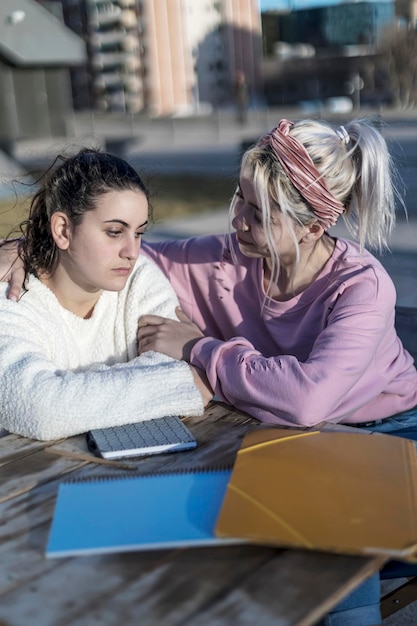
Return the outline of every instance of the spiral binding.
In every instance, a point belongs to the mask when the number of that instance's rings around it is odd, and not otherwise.
[[[233,469],[233,463],[226,464],[212,467],[203,466],[205,467],[182,468],[175,470],[170,469],[153,471],[138,472],[134,473],[130,472],[126,474],[108,474],[100,476],[86,478],[72,479],[65,481],[65,484],[100,482],[124,479],[147,478],[174,475],[181,475],[193,473],[209,473],[228,472]]]

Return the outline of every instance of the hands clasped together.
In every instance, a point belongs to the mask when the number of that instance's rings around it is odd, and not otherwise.
[[[205,336],[200,330],[187,316],[178,306],[176,311],[179,321],[169,319],[154,315],[146,315],[140,318],[138,325],[138,355],[150,350],[163,353],[173,358],[188,361],[189,363],[191,351],[196,342]]]

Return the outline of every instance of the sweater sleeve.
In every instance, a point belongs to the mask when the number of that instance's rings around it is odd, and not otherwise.
[[[150,351],[130,361],[109,366],[97,365],[83,371],[60,370],[47,356],[46,346],[49,338],[43,324],[37,323],[30,311],[4,298],[0,303],[0,318],[7,321],[0,330],[0,426],[11,432],[35,439],[52,440],[85,432],[93,428],[120,425],[175,414],[183,416],[202,414],[204,410],[202,398],[196,386],[188,364]]]
[[[396,359],[401,360],[402,353],[393,328],[394,304],[395,292],[389,288],[385,294],[379,293],[374,282],[364,280],[363,284],[358,283],[347,288],[338,298],[333,310],[329,313],[326,326],[318,335],[306,360],[302,362],[292,355],[282,355],[266,358],[245,338],[237,337],[225,342],[209,337],[202,339],[194,346],[190,361],[195,365],[206,370],[210,384],[218,397],[264,422],[295,426],[312,426],[324,420],[341,420],[386,391],[388,381],[395,375]],[[386,362],[386,369],[380,364],[380,359]],[[383,355],[386,348],[387,358]]]

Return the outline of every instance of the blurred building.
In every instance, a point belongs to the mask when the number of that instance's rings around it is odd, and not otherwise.
[[[85,67],[71,72],[75,107],[133,112],[146,111],[153,115],[187,114],[225,105],[232,101],[234,78],[238,71],[243,72],[252,93],[257,93],[261,87],[261,27],[258,0],[49,0],[48,4],[61,3],[65,23],[87,41],[88,61]]]
[[[395,0],[395,12],[397,16],[400,20],[403,20],[406,24],[415,29],[417,28],[417,0]]]
[[[354,45],[368,45],[375,46],[384,30],[392,21],[394,17],[394,3],[384,0],[370,0],[359,2],[346,2],[335,5],[294,11],[282,17],[282,30],[281,35],[283,40],[291,43],[300,42],[313,45],[317,48]]]
[[[151,112],[161,114],[173,112],[188,113],[208,106],[216,108],[233,102],[235,76],[240,70],[245,75],[246,81],[253,93],[259,90],[261,83],[261,24],[257,0],[148,0],[142,3],[144,23],[148,26],[143,33],[143,43],[146,50],[148,101]]]
[[[395,3],[382,0],[369,0],[357,2],[346,2],[331,6],[281,12],[268,12],[262,16],[264,35],[264,49],[268,54],[263,65],[266,100],[270,104],[292,104],[308,100],[323,101],[330,98],[347,97],[352,99],[354,107],[359,105],[359,99],[370,104],[378,104],[384,100],[385,80],[378,60],[378,45],[387,27],[395,22]],[[265,33],[269,33],[269,39],[265,41]],[[415,5],[417,0],[411,0]]]
[[[68,130],[67,125],[73,109],[69,82],[68,67],[83,63],[86,57],[84,42],[61,22],[33,0],[1,0],[0,5],[0,147],[11,154],[15,140],[22,138],[65,136]]]
[[[65,24],[84,39],[87,49],[87,59],[85,65],[74,69],[71,73],[74,107],[78,109],[88,109],[134,111],[142,110],[144,105],[143,72],[140,44],[139,3],[135,0],[48,0],[48,4],[61,5]]]

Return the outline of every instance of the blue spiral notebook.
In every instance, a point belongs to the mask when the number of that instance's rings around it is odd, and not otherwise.
[[[247,542],[233,538],[223,539],[215,537],[214,529],[232,470],[219,470],[204,470],[113,478],[62,483],[59,488],[46,554],[50,558],[78,555],[210,545],[223,545]]]

